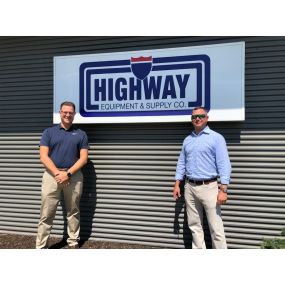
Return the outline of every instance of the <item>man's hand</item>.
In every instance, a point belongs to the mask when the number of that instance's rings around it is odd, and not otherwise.
[[[181,197],[180,188],[180,181],[176,181],[175,186],[174,184],[173,194],[173,198],[176,200]]]
[[[226,191],[227,189],[227,185],[223,184],[222,184],[220,185],[219,186],[219,190],[217,198],[217,203],[221,205],[221,204],[225,204],[227,201],[227,193],[223,191]]]
[[[68,176],[66,171],[58,171],[55,176],[55,179],[58,184],[65,186],[69,185],[69,180],[70,178]]]

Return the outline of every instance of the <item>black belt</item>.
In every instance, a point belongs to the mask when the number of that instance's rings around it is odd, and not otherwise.
[[[186,179],[187,181],[194,184],[199,185],[201,185],[206,184],[206,185],[213,182],[217,181],[217,178],[215,178],[207,180],[194,180],[187,178]]]

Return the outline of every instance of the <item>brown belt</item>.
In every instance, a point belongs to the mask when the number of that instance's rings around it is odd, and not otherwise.
[[[194,180],[187,178],[186,179],[187,181],[194,184],[199,185],[206,184],[206,185],[213,182],[217,181],[217,178],[215,178],[207,180]]]

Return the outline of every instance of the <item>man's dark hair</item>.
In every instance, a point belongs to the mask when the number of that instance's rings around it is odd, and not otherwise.
[[[207,114],[208,112],[208,110],[201,106],[200,106],[193,108],[193,112],[195,110],[201,109],[205,111]]]
[[[60,106],[60,111],[62,108],[62,106],[69,106],[73,107],[74,111],[76,110],[75,104],[73,102],[67,101],[63,101],[65,102],[62,102]]]

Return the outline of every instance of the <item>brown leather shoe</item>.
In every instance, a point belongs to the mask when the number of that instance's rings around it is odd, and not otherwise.
[[[68,249],[79,249],[79,247],[77,243],[76,245],[70,246],[68,246]]]

